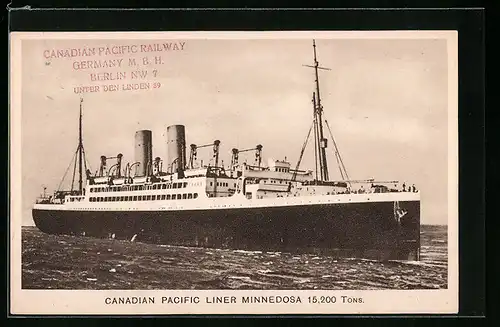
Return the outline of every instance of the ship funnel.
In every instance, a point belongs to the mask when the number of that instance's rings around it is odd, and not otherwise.
[[[135,133],[135,161],[138,162],[136,169],[135,176],[145,176],[150,175],[151,168],[152,162],[152,132],[149,130],[140,130]]]
[[[167,138],[168,168],[171,168],[171,173],[177,172],[182,174],[184,170],[186,161],[186,153],[185,130],[185,125],[172,125],[167,127]]]

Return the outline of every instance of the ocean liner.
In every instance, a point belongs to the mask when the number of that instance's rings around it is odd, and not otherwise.
[[[225,166],[219,159],[221,141],[186,147],[186,130],[184,125],[174,125],[166,127],[168,159],[164,160],[152,154],[152,133],[149,129],[135,132],[135,160],[125,164],[121,154],[111,157],[101,156],[99,169],[93,173],[88,168],[82,137],[82,100],[80,101],[79,138],[77,149],[68,169],[73,165],[73,181],[70,190],[58,190],[48,197],[44,192],[31,210],[36,227],[45,233],[122,239],[171,245],[249,250],[319,253],[340,257],[357,257],[381,260],[420,260],[420,192],[416,187],[395,181],[357,180],[350,179],[328,123],[323,116],[318,71],[325,68],[318,65],[314,40],[314,65],[305,65],[314,69],[315,89],[312,95],[312,121],[295,167],[285,160],[271,160],[265,165],[262,159],[262,145],[243,149],[232,149],[230,166]],[[335,182],[329,179],[327,152],[330,139],[341,178]],[[313,139],[315,166],[314,170],[299,170],[309,140]],[[209,148],[213,155],[205,164],[197,158],[199,148]],[[239,161],[239,155],[244,152],[255,153],[255,160],[251,164]],[[328,130],[330,138],[324,137]]]

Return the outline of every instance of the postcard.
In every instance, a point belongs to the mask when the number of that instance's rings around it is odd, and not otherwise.
[[[401,314],[458,313],[458,76],[457,31],[290,31],[286,32],[46,32],[15,32],[10,34],[10,291],[11,315],[33,315],[329,314]]]

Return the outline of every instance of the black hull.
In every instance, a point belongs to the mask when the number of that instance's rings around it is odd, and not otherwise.
[[[95,237],[109,237],[114,234],[117,239],[131,239],[135,236],[136,241],[174,245],[268,251],[319,253],[342,257],[357,257],[381,260],[393,259],[404,260],[419,260],[420,244],[420,201],[415,201],[399,202],[400,208],[408,212],[399,220],[394,216],[394,202],[332,204],[238,209],[182,211],[74,211],[33,209],[34,222],[41,231],[51,234],[80,235]]]

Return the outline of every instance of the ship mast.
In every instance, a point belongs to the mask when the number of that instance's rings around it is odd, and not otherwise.
[[[79,193],[83,195],[83,147],[82,126],[82,108],[83,98],[81,98],[80,101],[79,122],[79,138],[78,153],[79,159],[78,157],[79,165]]]
[[[80,195],[83,195],[84,191],[84,170],[87,177],[90,176],[90,170],[87,169],[87,165],[85,151],[83,145],[82,127],[83,111],[83,98],[80,99],[79,118],[79,136],[78,145],[76,150],[67,169],[62,178],[57,189],[57,192],[64,192],[61,188],[68,172],[73,165],[73,172],[71,182],[71,188],[69,192],[72,194],[75,192],[79,192]],[[75,191],[74,192],[76,174],[77,164],[78,162],[78,191]]]
[[[324,136],[323,127],[323,120],[322,116],[323,108],[321,102],[319,82],[319,76],[318,69],[327,70],[331,70],[328,68],[320,67],[317,58],[315,39],[313,41],[314,65],[305,65],[303,66],[314,68],[315,72],[315,81],[316,91],[313,95],[313,105],[314,107],[313,118],[315,142],[317,154],[316,162],[317,160],[316,166],[319,166],[319,170],[320,174],[319,179],[321,181],[329,181],[327,158],[326,156],[327,140]]]

